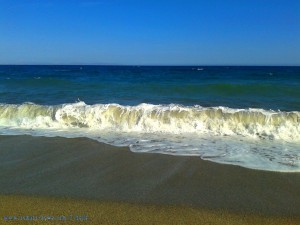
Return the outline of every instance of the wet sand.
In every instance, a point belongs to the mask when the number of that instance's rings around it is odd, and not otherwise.
[[[296,224],[300,222],[300,173],[281,173],[252,170],[236,166],[219,164],[202,160],[197,157],[189,157],[144,153],[131,153],[128,148],[119,148],[104,144],[85,138],[77,138],[69,139],[57,137],[53,138],[24,136],[0,136],[0,201],[5,212],[13,214],[18,202],[25,204],[36,200],[38,205],[45,207],[51,207],[44,202],[61,202],[56,212],[65,210],[62,202],[65,197],[74,202],[73,207],[84,203],[88,214],[94,215],[94,220],[97,216],[96,211],[112,208],[124,208],[125,216],[135,215],[133,212],[135,208],[141,208],[140,214],[148,218],[146,225],[151,220],[151,216],[159,215],[164,212],[166,217],[171,216],[179,221],[184,210],[192,210],[186,215],[197,215],[202,218],[204,214],[220,222],[211,224],[225,224],[226,218],[230,218],[234,221],[240,221],[235,218],[264,218],[260,221],[272,220],[272,224],[288,223]],[[255,224],[266,224],[256,220]],[[116,216],[112,212],[111,219]],[[186,224],[192,223],[186,220]]]

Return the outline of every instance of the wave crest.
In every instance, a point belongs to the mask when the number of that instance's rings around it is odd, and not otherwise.
[[[83,101],[78,103],[58,105],[59,106],[44,106],[31,103],[25,103],[20,105],[0,104],[0,126],[9,126],[27,128],[66,128],[70,127],[80,128],[85,127],[87,128],[104,130],[106,129],[123,132],[162,133],[172,133],[176,134],[185,133],[193,133],[197,134],[210,133],[217,135],[239,135],[256,138],[285,140],[290,141],[300,141],[300,112],[295,111],[291,112],[286,112],[257,109],[233,109],[221,106],[208,108],[199,106],[193,106],[189,107],[171,104],[169,105],[160,105],[142,104],[135,106],[125,106],[117,104],[104,104],[86,105]]]

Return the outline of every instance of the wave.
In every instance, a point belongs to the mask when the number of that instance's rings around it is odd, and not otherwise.
[[[272,139],[276,139],[290,141],[300,141],[300,112],[295,111],[291,112],[285,112],[260,109],[235,109],[224,107],[206,107],[196,106],[190,107],[172,104],[168,105],[160,105],[142,104],[135,106],[125,106],[117,104],[104,104],[86,105],[83,101],[78,103],[49,106],[38,105],[31,103],[25,103],[20,105],[4,104],[0,104],[0,126],[9,126],[27,128],[66,128],[70,127],[83,128],[91,128],[100,130],[107,129],[124,132],[161,133],[172,133],[176,134],[185,133],[193,133],[198,134],[211,133],[215,135],[239,135],[253,138]]]
[[[133,152],[147,152],[176,155],[198,156],[205,160],[228,164],[232,164],[254,169],[288,172],[300,172],[300,111],[285,112],[259,109],[234,109],[221,106],[217,107],[185,106],[172,104],[168,105],[160,105],[142,104],[135,106],[125,106],[117,104],[102,104],[88,105],[83,102],[51,106],[39,105],[29,102],[18,105],[6,104],[0,104],[0,134],[25,134],[43,136],[86,137],[117,146],[129,146]]]

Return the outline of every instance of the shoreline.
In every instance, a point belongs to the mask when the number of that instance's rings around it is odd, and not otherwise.
[[[300,173],[287,173],[252,170],[232,165],[218,164],[191,156],[177,156],[148,153],[134,153],[125,147],[115,147],[85,138],[38,137],[24,136],[0,136],[0,199],[5,199],[9,202],[14,202],[17,195],[23,198],[54,199],[58,202],[63,198],[71,199],[80,205],[82,201],[95,201],[99,204],[115,204],[130,209],[128,205],[148,207],[161,207],[165,210],[170,208],[177,209],[181,212],[185,208],[207,212],[223,212],[222,215],[238,215],[244,217],[284,218],[300,223]],[[15,207],[11,204],[11,210]]]

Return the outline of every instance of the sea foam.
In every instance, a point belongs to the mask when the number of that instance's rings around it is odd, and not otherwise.
[[[33,135],[48,135],[52,134],[69,137],[84,136],[116,145],[129,145],[132,151],[154,152],[178,155],[195,155],[213,161],[234,164],[257,169],[281,171],[300,171],[300,111],[285,112],[259,109],[234,109],[220,106],[219,107],[184,106],[175,104],[165,105],[142,104],[135,106],[125,106],[117,104],[102,104],[88,105],[83,102],[76,103],[51,106],[38,105],[31,103],[25,103],[20,105],[0,104],[0,126],[2,134],[28,132]]]
[[[155,133],[155,132],[180,134],[181,133],[212,133],[218,135],[237,135],[248,136],[253,138],[274,139],[293,141],[300,141],[300,112],[291,112],[269,111],[261,109],[233,109],[225,107],[214,107],[208,108],[199,106],[187,107],[176,105],[160,105],[142,104],[135,106],[124,106],[116,104],[105,104],[87,105],[83,102],[79,102],[72,104],[66,104],[58,106],[44,106],[31,103],[25,103],[20,105],[0,104],[0,125],[27,128],[44,128],[51,127],[56,128],[79,127],[77,128],[85,127],[97,129],[111,129],[116,131],[131,132]]]

